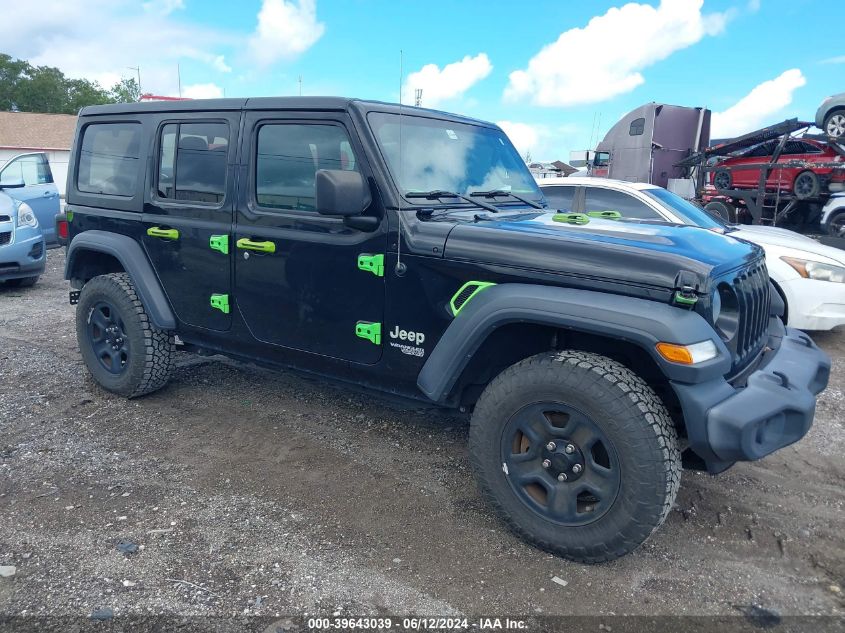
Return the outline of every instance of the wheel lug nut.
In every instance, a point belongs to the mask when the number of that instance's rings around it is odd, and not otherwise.
[[[546,446],[546,448],[550,451],[554,451],[556,447],[556,444],[553,442],[549,442]]]
[[[568,454],[572,454],[575,450],[575,446],[572,444],[567,444],[567,446],[565,448],[565,452]]]
[[[544,468],[548,469],[551,465],[551,464],[550,460],[546,459],[542,462],[543,469]]]
[[[567,475],[564,473],[560,473],[557,478],[557,480],[562,482],[567,480]]]
[[[577,474],[581,472],[582,471],[582,467],[580,464],[576,464],[572,466],[572,471]]]

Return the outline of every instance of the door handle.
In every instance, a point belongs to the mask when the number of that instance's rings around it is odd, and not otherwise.
[[[248,238],[241,238],[237,240],[236,244],[239,249],[248,250],[266,253],[274,253],[276,249],[274,241],[254,241]]]
[[[173,240],[179,240],[179,231],[175,229],[165,229],[158,227],[151,227],[147,229],[147,235],[152,237],[168,239]]]
[[[44,197],[53,197],[54,193],[50,191],[46,191],[41,195]]]

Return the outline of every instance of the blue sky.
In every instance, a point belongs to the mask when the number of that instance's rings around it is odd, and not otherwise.
[[[717,113],[714,135],[741,131],[792,116],[811,119],[824,96],[845,90],[845,45],[842,38],[813,38],[809,26],[823,20],[839,0],[643,0],[637,3],[599,1],[520,4],[505,1],[303,0],[151,0],[140,3],[127,0],[42,0],[9,8],[0,32],[3,52],[108,84],[133,72],[127,66],[140,66],[143,90],[165,95],[178,93],[176,66],[180,68],[183,93],[194,96],[298,95],[301,75],[303,94],[330,94],[395,101],[399,96],[400,54],[403,50],[406,91],[423,88],[423,104],[501,123],[522,152],[529,149],[534,159],[567,159],[570,151],[595,144],[594,122],[601,117],[599,138],[622,114],[647,101],[708,106]],[[79,17],[97,15],[96,21]]]

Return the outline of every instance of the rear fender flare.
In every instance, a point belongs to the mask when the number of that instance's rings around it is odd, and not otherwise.
[[[68,248],[65,269],[65,278],[69,280],[75,278],[76,268],[80,253],[89,252],[100,252],[111,256],[119,261],[134,283],[138,295],[151,321],[159,330],[175,330],[176,322],[174,314],[158,279],[149,261],[140,245],[129,236],[97,230],[89,230],[75,235]]]

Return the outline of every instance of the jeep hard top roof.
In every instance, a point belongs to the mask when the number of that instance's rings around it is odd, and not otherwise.
[[[346,111],[354,109],[365,115],[372,111],[397,114],[423,116],[488,127],[497,127],[492,123],[446,112],[399,104],[342,97],[314,96],[303,97],[264,97],[153,101],[105,105],[88,106],[81,109],[79,117],[103,115],[153,113],[168,112],[176,113],[187,112],[247,110],[299,110],[322,111]]]

